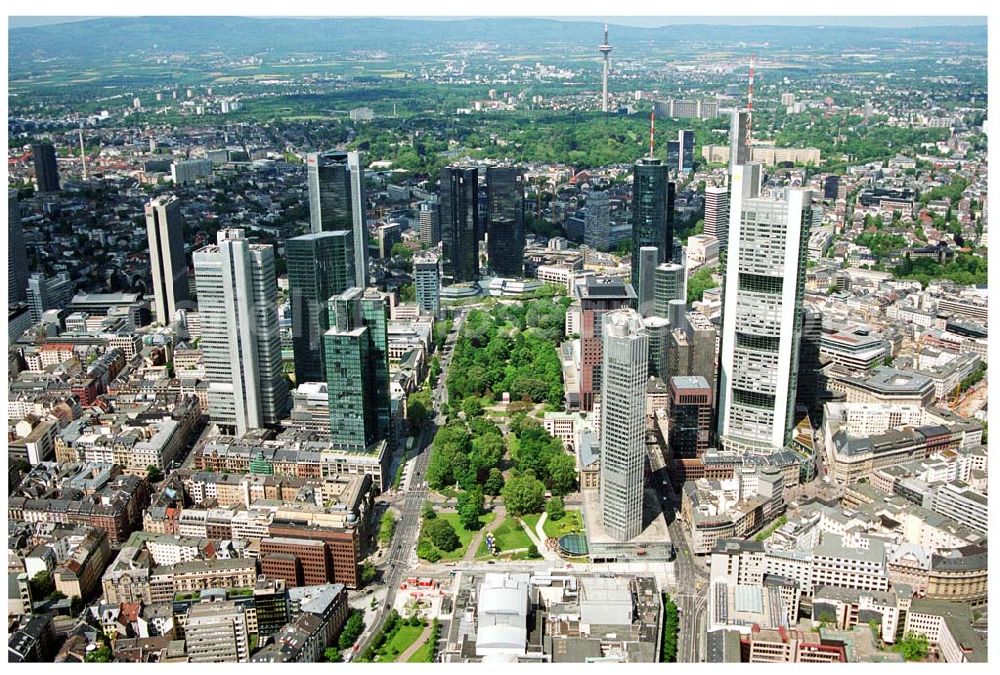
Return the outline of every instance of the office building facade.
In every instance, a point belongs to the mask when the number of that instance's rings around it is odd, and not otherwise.
[[[16,191],[9,190],[8,217],[8,305],[27,301],[27,282],[28,278],[27,251],[25,243],[20,207]]]
[[[655,300],[655,288],[656,270],[658,266],[659,251],[655,247],[645,246],[632,254],[639,257],[638,275],[638,282],[636,287],[637,301],[637,309],[643,317],[651,316],[654,310]]]
[[[647,384],[649,338],[640,315],[631,308],[607,313],[603,320],[603,377],[601,413],[601,473],[600,492],[603,525],[608,534],[619,541],[627,541],[642,533],[645,448],[645,396]]]
[[[775,189],[766,194],[760,187],[760,164],[738,165],[733,174],[730,219],[730,251],[727,263],[723,303],[723,325],[719,385],[719,433],[723,443],[740,450],[766,452],[783,448],[788,441],[794,420],[794,403],[796,393],[810,212],[811,192],[798,189]]]
[[[388,436],[390,419],[386,308],[384,300],[377,292],[367,295],[359,288],[354,287],[328,301],[331,327],[324,336],[331,441],[340,449],[363,451],[379,440]]]
[[[610,212],[610,203],[607,192],[601,191],[593,191],[587,195],[584,231],[584,243],[591,248],[607,252],[611,245],[610,236],[611,223]]]
[[[178,303],[185,303],[189,298],[189,285],[188,269],[184,249],[183,222],[179,200],[176,196],[156,197],[145,205],[146,227],[152,276],[156,321],[163,325],[168,325],[178,308]]]
[[[30,310],[32,324],[39,322],[43,313],[50,309],[63,309],[70,303],[74,294],[75,286],[68,273],[60,272],[56,276],[46,277],[41,273],[34,273],[28,278],[27,299]]]
[[[574,286],[574,291],[580,303],[581,366],[580,377],[580,390],[581,410],[586,411],[593,411],[595,394],[601,393],[602,371],[602,348],[603,340],[602,325],[603,317],[609,312],[623,308],[631,308],[636,300],[636,294],[632,287],[621,279],[588,276],[580,283]]]
[[[440,318],[440,267],[438,257],[432,253],[424,253],[413,256],[413,269],[416,299],[419,307],[436,318]]]
[[[654,291],[653,314],[658,317],[669,318],[669,312],[670,302],[674,300],[686,300],[686,271],[683,265],[671,262],[658,265],[654,271]]]
[[[329,328],[327,304],[330,297],[343,293],[355,283],[352,235],[350,231],[342,230],[307,234],[286,240],[285,247],[287,259],[289,294],[292,316],[292,333],[296,383],[326,381],[325,362],[323,356],[323,337]]]
[[[693,171],[694,165],[694,155],[695,139],[693,130],[678,130],[679,161],[678,170],[682,173],[689,173]]]
[[[352,250],[355,278],[352,285],[364,288],[368,285],[368,233],[366,219],[367,197],[365,191],[363,157],[359,152],[328,151],[321,153],[309,153],[306,160],[310,209],[310,228],[313,233],[332,231],[350,231],[352,235]]]
[[[51,193],[60,191],[60,182],[55,150],[53,145],[49,143],[32,144],[33,163],[35,174],[37,191],[41,193]]]
[[[442,262],[442,280],[444,285],[477,281],[479,277],[478,243],[479,239],[479,220],[478,169],[474,167],[445,167],[441,173],[441,228],[443,257]]]
[[[634,164],[632,202],[633,225],[632,238],[633,243],[632,270],[631,276],[633,288],[638,288],[639,258],[637,254],[642,247],[651,246],[659,251],[657,264],[673,260],[674,238],[673,226],[674,184],[668,180],[668,170],[661,160],[656,158],[641,158]]]
[[[705,210],[703,231],[705,235],[714,237],[718,240],[720,257],[725,255],[728,243],[729,193],[727,187],[717,186],[706,186],[705,191]]]
[[[436,246],[441,240],[441,207],[440,202],[435,195],[420,204],[418,217],[419,221],[419,234],[421,243],[430,247]]]
[[[676,376],[670,378],[668,383],[669,395],[669,434],[668,445],[674,459],[690,459],[701,458],[708,449],[710,441],[712,410],[712,390],[707,380],[700,376]]]
[[[488,242],[487,250],[490,271],[495,277],[524,277],[525,216],[524,174],[522,168],[509,166],[488,167],[486,174],[487,188],[487,228]]]
[[[193,254],[202,334],[201,344],[208,382],[209,417],[215,422],[242,435],[248,430],[277,424],[290,410],[290,398],[286,379],[283,373],[276,304],[277,286],[273,246],[249,243],[242,229],[224,229],[219,232],[216,244],[204,247]]]

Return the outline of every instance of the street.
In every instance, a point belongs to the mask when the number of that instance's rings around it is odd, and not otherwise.
[[[422,431],[412,461],[408,486],[401,504],[397,503],[400,514],[387,556],[378,564],[382,571],[382,582],[386,587],[386,594],[375,623],[366,629],[355,649],[355,653],[363,652],[383,626],[394,604],[397,589],[405,573],[412,573],[412,567],[417,563],[415,550],[419,533],[422,506],[428,495],[426,472],[431,453],[430,446],[439,424],[445,423],[439,412],[434,420],[429,422]],[[454,332],[448,336],[440,355],[442,370],[432,396],[436,407],[440,411],[440,402],[447,402],[447,391],[445,384],[450,356],[465,313],[460,313],[454,323]]]

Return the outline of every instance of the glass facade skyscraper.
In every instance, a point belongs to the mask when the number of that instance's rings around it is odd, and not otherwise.
[[[32,144],[33,163],[36,181],[37,191],[41,193],[57,192],[61,189],[55,150],[53,145],[49,143]]]
[[[308,153],[307,158],[307,173],[310,208],[310,228],[313,233],[332,231],[352,231],[352,253],[354,260],[354,285],[363,288],[368,285],[368,234],[366,220],[367,199],[365,194],[363,156],[358,152],[329,151],[321,153]]]
[[[323,336],[329,328],[327,302],[330,297],[341,294],[354,284],[354,264],[351,241],[352,233],[348,231],[334,231],[308,234],[286,240],[285,246],[288,268],[289,292],[292,316],[292,334],[296,382],[326,382],[325,362],[323,355]]]
[[[639,252],[642,247],[649,246],[657,248],[659,252],[657,264],[673,260],[674,238],[673,226],[674,184],[668,180],[668,169],[659,158],[641,158],[634,165],[632,203],[633,226],[632,239],[633,243],[632,268],[631,276],[633,288],[638,288],[639,272]]]
[[[487,168],[488,220],[488,259],[491,272],[497,277],[522,277],[524,273],[525,217],[523,169],[516,167],[499,166]]]
[[[384,299],[376,291],[366,295],[360,288],[354,287],[329,300],[329,308],[331,327],[324,336],[324,355],[326,366],[329,403],[331,441],[341,449],[362,451],[389,434],[390,416],[386,307]]]
[[[719,377],[718,433],[723,446],[740,451],[768,452],[784,447],[789,439],[794,420],[808,237],[811,220],[811,191],[777,187],[766,193],[761,190],[760,164],[736,165],[733,172],[728,255],[723,296],[723,322]]]
[[[441,173],[441,230],[443,251],[442,278],[444,285],[477,281],[479,277],[478,243],[479,237],[478,169],[474,167],[445,167]]]

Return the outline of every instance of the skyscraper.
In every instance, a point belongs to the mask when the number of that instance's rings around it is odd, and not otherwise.
[[[670,378],[668,383],[670,407],[669,412],[669,446],[674,459],[690,459],[701,458],[709,447],[712,410],[712,391],[708,382],[702,376],[676,376]]]
[[[37,190],[42,193],[59,192],[60,188],[60,182],[54,146],[49,143],[32,144],[32,151]]]
[[[684,266],[679,264],[670,262],[661,264],[654,269],[654,295],[653,314],[663,318],[669,318],[669,302],[679,299],[686,301],[686,271]]]
[[[660,159],[644,157],[638,160],[633,166],[633,188],[632,199],[633,225],[632,286],[638,288],[639,261],[638,252],[644,246],[655,246],[659,251],[657,264],[673,260],[674,237],[673,226],[674,184],[668,180],[668,169]]]
[[[639,535],[642,529],[645,447],[645,397],[647,384],[649,339],[641,317],[634,310],[624,309],[605,314],[603,322],[603,379],[601,409],[601,474],[600,487],[603,524],[609,535],[620,541],[627,541]]]
[[[180,202],[176,196],[155,198],[145,205],[146,226],[149,250],[156,317],[156,321],[163,325],[167,325],[178,308],[178,303],[187,301],[189,297],[188,268],[184,252],[183,221],[180,209]]]
[[[729,250],[723,299],[723,321],[719,384],[718,431],[722,445],[741,451],[754,450],[764,452],[784,447],[793,427],[805,279],[805,267],[810,220],[811,192],[798,189],[774,189],[768,194],[760,189],[760,164],[737,165],[733,171]]]
[[[749,140],[750,111],[743,109],[733,111],[731,120],[730,133],[730,175],[732,175],[735,166],[750,163],[751,155]]]
[[[491,272],[497,277],[524,277],[525,220],[524,181],[523,169],[511,166],[496,166],[487,168],[488,218],[488,259]]]
[[[432,247],[437,245],[441,240],[441,218],[440,203],[437,197],[433,196],[426,201],[420,203],[419,218],[419,233],[421,243]]]
[[[413,263],[415,293],[418,306],[432,315],[437,319],[440,315],[440,269],[438,257],[429,251],[414,256]]]
[[[725,254],[727,248],[728,240],[729,196],[727,187],[719,186],[706,186],[705,191],[705,201],[704,234],[715,237],[719,243],[720,256]]]
[[[287,240],[285,245],[288,267],[289,292],[292,316],[292,330],[296,383],[327,381],[323,355],[323,336],[330,327],[327,308],[328,299],[345,291],[355,283],[352,237],[351,231],[342,230],[307,234]]]
[[[8,245],[8,306],[27,300],[27,282],[28,278],[27,255],[20,209],[16,190],[9,190]]]
[[[478,241],[479,237],[478,169],[474,167],[444,167],[441,173],[441,229],[443,249],[442,272],[444,285],[477,281],[479,277]]]
[[[47,278],[41,273],[32,274],[28,280],[27,297],[33,325],[41,320],[42,313],[50,309],[62,309],[69,304],[74,294],[75,286],[68,273],[60,272],[56,276]]]
[[[587,246],[604,252],[610,248],[610,204],[607,193],[603,191],[592,191],[586,196],[586,211],[584,235],[584,242]]]
[[[248,430],[277,424],[290,410],[290,399],[286,379],[283,374],[276,304],[277,288],[273,247],[269,245],[251,244],[242,229],[222,229],[217,236],[217,244],[203,247],[193,253],[202,335],[201,347],[206,365],[208,385],[209,416],[215,422],[242,435]]]
[[[683,173],[689,173],[693,171],[694,163],[694,151],[695,139],[693,130],[678,130],[679,161],[678,170]]]
[[[324,336],[324,343],[329,401],[331,441],[341,449],[361,451],[388,435],[390,407],[387,341],[387,326],[384,300],[377,292],[367,295],[359,288],[354,287],[329,300],[330,328]]]
[[[312,233],[344,230],[352,232],[352,251],[354,262],[355,285],[363,288],[368,285],[368,232],[366,222],[367,199],[365,194],[363,156],[358,152],[329,151],[321,153],[308,153],[307,166],[311,229]]]
[[[636,288],[637,298],[637,309],[643,317],[649,316],[653,313],[655,300],[655,272],[658,265],[659,252],[654,246],[644,246],[632,254],[639,257],[639,268],[638,283]]]
[[[603,341],[602,324],[604,316],[611,311],[631,307],[637,298],[633,287],[619,278],[589,276],[573,287],[580,304],[580,332],[581,336],[580,375],[580,388],[581,410],[592,411],[594,406],[594,396],[601,391],[602,373],[602,345]]]

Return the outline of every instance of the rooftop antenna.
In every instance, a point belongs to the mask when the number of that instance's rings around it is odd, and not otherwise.
[[[650,147],[649,158],[652,159],[654,158],[654,140],[655,118],[655,108],[651,111],[650,122]]]

